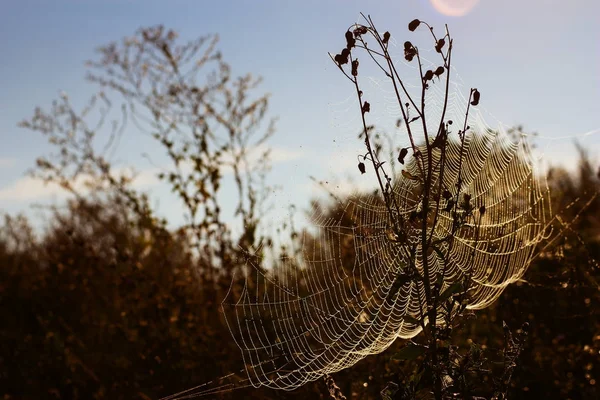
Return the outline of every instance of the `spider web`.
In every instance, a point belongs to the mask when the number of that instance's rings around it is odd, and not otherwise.
[[[389,221],[389,214],[380,194],[350,196],[339,202],[337,214],[326,207],[315,206],[312,211],[313,231],[304,231],[300,256],[285,258],[277,270],[266,272],[257,262],[249,261],[245,285],[238,294],[231,290],[223,304],[224,314],[233,337],[243,354],[247,376],[251,385],[290,390],[351,366],[367,356],[382,352],[397,339],[410,339],[422,331],[418,321],[426,304],[425,287],[416,279],[406,279],[408,262],[413,257],[419,275],[424,276],[423,257],[428,259],[430,282],[442,276],[441,291],[460,281],[469,283],[469,309],[484,309],[498,298],[507,285],[522,277],[532,259],[537,244],[546,237],[550,210],[548,188],[533,156],[526,135],[514,140],[505,130],[491,130],[477,111],[471,110],[468,123],[471,127],[462,147],[456,133],[449,136],[444,174],[440,174],[440,149],[434,149],[432,156],[434,186],[441,184],[455,196],[461,179],[461,192],[469,195],[476,210],[485,205],[485,212],[474,211],[472,219],[454,233],[452,242],[442,240],[452,232],[453,219],[450,212],[440,211],[435,229],[432,222],[428,231],[439,244],[438,250],[423,255],[420,243],[420,226],[409,227],[408,241],[402,244],[392,238]],[[411,213],[420,211],[419,182],[399,175],[391,189],[403,221],[409,221]],[[461,86],[455,85],[451,91],[446,116],[458,123],[464,121],[466,99],[461,95]],[[433,86],[427,96],[428,112],[438,124],[443,104],[443,91],[440,84]],[[382,116],[374,118],[380,123],[400,116],[388,106],[394,99],[373,79],[372,85],[379,87],[385,105]],[[405,168],[412,175],[419,176],[418,162],[412,156]],[[444,312],[440,309],[438,323],[443,324]]]
[[[390,229],[389,212],[380,193],[366,194],[366,190],[337,200],[336,204],[317,203],[310,212],[311,227],[301,234],[298,255],[283,257],[270,271],[262,267],[263,260],[248,258],[243,288],[233,284],[222,306],[226,322],[244,358],[244,379],[208,389],[211,383],[177,394],[193,398],[249,386],[293,390],[307,383],[352,366],[365,357],[382,352],[398,339],[411,339],[422,330],[418,321],[426,304],[425,287],[418,279],[407,279],[409,260],[413,259],[417,274],[424,277],[423,259],[427,256],[430,282],[441,276],[441,291],[461,281],[469,286],[468,309],[482,309],[494,302],[508,285],[522,277],[535,254],[536,245],[547,236],[550,214],[548,187],[526,136],[510,134],[502,128],[492,129],[486,124],[480,112],[471,108],[467,123],[471,127],[462,147],[457,132],[449,132],[444,174],[440,172],[441,149],[434,149],[429,161],[423,148],[423,162],[433,164],[433,187],[440,185],[456,197],[460,176],[462,194],[469,194],[475,209],[472,218],[454,233],[452,242],[441,240],[452,233],[453,218],[441,203],[436,225],[430,220],[428,232],[438,249],[424,256],[420,243],[421,226],[407,224],[408,242],[399,243]],[[370,78],[362,84],[372,106],[368,121],[379,127],[393,127],[392,146],[386,149],[390,154],[407,145],[406,127],[395,127],[401,115],[394,92],[386,86],[384,79]],[[398,216],[405,222],[422,207],[419,195],[419,182],[397,173],[392,155],[388,161],[393,177],[392,194],[398,205]],[[361,142],[349,134],[361,126],[355,97],[332,105],[331,113],[345,139],[337,142]],[[444,120],[453,120],[453,126],[462,126],[468,101],[462,93],[469,93],[461,84],[451,83]],[[436,132],[443,110],[445,89],[438,81],[426,92],[428,131]],[[404,170],[419,177],[419,163],[410,155]],[[415,76],[414,65],[405,64],[399,55],[397,65],[410,71],[402,76]],[[423,138],[423,130],[414,125],[413,135]],[[444,324],[444,311],[439,309],[437,323]],[[420,86],[407,84],[408,90],[418,92]],[[375,182],[372,168],[365,176]],[[476,210],[485,205],[485,213]],[[438,209],[435,200],[431,208]]]

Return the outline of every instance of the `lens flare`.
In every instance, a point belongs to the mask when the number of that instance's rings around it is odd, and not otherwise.
[[[454,17],[458,17],[463,16],[470,12],[477,4],[480,0],[430,0],[433,7],[439,12],[444,15]]]

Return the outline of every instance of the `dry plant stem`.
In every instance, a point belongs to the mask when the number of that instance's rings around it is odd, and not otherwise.
[[[455,211],[459,203],[458,202],[462,185],[461,172],[462,174],[462,162],[464,158],[464,145],[466,137],[467,123],[470,106],[471,101],[473,93],[473,89],[471,89],[470,93],[462,131],[459,132],[459,136],[461,143],[459,155],[458,177],[457,180],[457,189],[456,194],[454,198],[454,205],[451,211]],[[445,241],[449,241],[450,245],[447,254],[449,254],[452,248],[453,240],[452,240],[458,228],[457,220],[454,217],[453,222],[450,234],[443,238],[433,242],[434,245]]]
[[[421,119],[427,154],[427,174],[422,177],[424,183],[423,206],[423,218],[421,232],[421,238],[423,265],[426,295],[428,309],[431,308],[432,312],[430,315],[430,323],[435,324],[435,317],[435,313],[432,301],[430,277],[429,274],[427,239],[427,217],[429,205],[429,196],[432,171],[432,165],[431,156],[432,152],[428,137],[425,114],[425,81],[423,77],[421,61],[418,49],[417,49],[416,53],[418,61],[422,87],[421,96]]]
[[[426,92],[433,82],[431,69],[425,74],[419,49],[408,41],[413,53],[405,56],[409,62],[416,56],[421,84],[419,107],[407,90],[396,68],[388,51],[388,42],[390,35],[387,31],[383,38],[377,30],[371,18],[363,15],[368,26],[355,24],[352,38],[347,40],[347,51],[352,69],[352,78],[341,66],[349,61],[343,57],[337,66],[354,85],[359,103],[368,156],[373,165],[376,175],[391,222],[397,232],[403,223],[397,202],[390,184],[391,180],[383,168],[378,156],[372,149],[371,140],[366,122],[364,105],[358,81],[358,64],[354,64],[351,49],[362,48],[391,81],[414,154],[416,164],[419,169],[421,220],[417,222],[420,232],[419,242],[402,247],[409,251],[407,270],[416,271],[417,257],[421,257],[422,271],[415,280],[417,290],[424,289],[426,300],[425,305],[419,304],[420,322],[427,344],[427,358],[433,381],[433,393],[436,400],[444,397],[442,379],[444,374],[438,341],[441,336],[437,320],[441,306],[447,312],[441,324],[452,325],[453,315],[464,308],[460,305],[467,292],[467,284],[472,274],[467,274],[460,296],[461,300],[457,307],[455,298],[440,304],[440,294],[443,284],[439,275],[431,276],[429,257],[431,250],[440,253],[444,263],[441,277],[445,275],[448,259],[454,244],[453,238],[457,231],[472,214],[471,206],[461,206],[459,201],[462,185],[461,171],[464,154],[468,116],[475,89],[471,89],[462,130],[459,132],[460,144],[458,181],[455,188],[444,188],[444,179],[446,171],[448,137],[450,123],[445,120],[448,107],[453,41],[446,25],[444,38],[448,40],[447,46],[444,52],[445,42],[437,39],[432,27],[422,21],[416,21],[427,26],[436,44],[436,49],[443,61],[443,72],[447,73],[446,77],[442,111],[434,140],[429,137],[426,113]],[[450,212],[453,220],[450,232],[444,237],[432,240],[439,220],[441,203],[440,198],[445,189],[456,190],[452,199],[447,199]],[[411,123],[419,119],[423,130],[424,154],[417,147]],[[379,49],[375,50],[367,46],[364,35],[368,32],[377,42]],[[449,241],[445,256],[435,245]],[[433,162],[434,150],[440,148],[440,161]],[[480,214],[475,234],[475,242],[479,239]],[[410,118],[410,104],[418,116]],[[434,183],[434,170],[439,172]],[[470,255],[470,262],[474,258],[474,250]],[[405,105],[402,98],[405,94],[407,99]],[[362,44],[358,47],[352,39]],[[380,62],[379,57],[383,58],[386,62]],[[397,215],[391,210],[396,207]],[[440,78],[440,73],[436,73],[436,77]],[[464,209],[460,215],[458,209]]]
[[[421,233],[421,240],[423,264],[430,330],[429,340],[431,356],[431,360],[434,370],[434,394],[436,398],[441,399],[442,395],[442,388],[441,373],[439,367],[437,344],[437,315],[439,291],[442,288],[437,284],[432,288],[429,275],[428,253],[437,220],[440,204],[436,203],[434,218],[429,237],[427,237],[429,206],[431,194],[433,173],[433,162],[432,157],[433,149],[428,136],[428,131],[426,122],[425,95],[427,84],[423,73],[420,52],[416,48],[416,54],[419,66],[419,72],[421,79],[421,121],[424,132],[424,137],[427,154],[427,174],[423,178],[424,184],[423,207],[423,217]],[[442,55],[447,73],[444,100],[444,104],[437,134],[438,136],[443,135],[445,113],[447,108],[450,76],[452,41],[448,32],[446,33],[450,40],[447,59]],[[443,141],[442,148],[442,161],[441,170],[444,168],[444,161],[445,137],[442,137]],[[442,173],[440,170],[440,190],[443,183],[443,178]],[[430,26],[430,30],[437,43],[433,30]]]
[[[441,150],[440,163],[440,172],[438,176],[439,183],[438,187],[437,196],[440,197],[443,190],[443,181],[445,169],[447,144],[445,139],[442,144]],[[428,242],[428,247],[433,246],[432,240],[434,232],[436,227],[439,214],[440,203],[438,199],[434,212],[434,216],[432,226],[429,237]],[[446,130],[443,134],[447,137],[447,128],[442,128]]]
[[[391,223],[394,228],[397,229],[397,223],[393,217],[393,213],[390,206],[389,198],[388,194],[383,185],[380,174],[379,170],[380,164],[377,160],[372,150],[370,142],[370,138],[365,118],[365,114],[362,110],[362,103],[361,94],[358,83],[358,78],[354,76],[353,82],[355,86],[356,91],[359,104],[361,108],[361,116],[363,127],[363,131],[365,135],[365,144],[375,171],[378,182],[381,190],[384,197],[384,201],[388,210],[391,219]]]
[[[452,40],[449,33],[447,25],[446,26],[446,35],[449,39],[449,45],[446,57],[442,54],[447,74],[446,81],[444,103],[442,113],[440,120],[440,124],[437,135],[445,135],[442,145],[442,151],[440,171],[439,178],[438,176],[439,182],[438,195],[442,193],[443,180],[445,167],[445,156],[446,142],[448,131],[444,126],[444,120],[447,109],[448,99],[451,68]],[[436,227],[439,210],[439,201],[435,210],[434,218],[428,242],[430,244]],[[430,28],[435,41],[436,38],[432,28]]]
[[[393,71],[405,94],[417,112],[419,112],[419,109],[414,101],[408,92],[402,80],[396,70],[389,54],[387,46],[383,43],[382,39],[373,22],[370,16],[366,17],[361,13],[364,18],[369,21],[370,29],[371,33],[377,40],[380,47],[383,51],[383,54],[381,54],[386,60],[390,69],[390,74],[382,68],[384,72],[388,77],[392,78],[391,73]],[[366,42],[365,44],[361,37],[361,40],[365,46],[365,50],[370,52],[374,50],[372,50],[366,47]],[[398,92],[397,87],[395,86],[397,98],[400,100],[400,96]],[[400,103],[401,108],[404,106]]]
[[[407,98],[420,116],[420,111],[416,104],[408,92],[393,63],[387,47],[384,43],[371,18],[361,14],[369,23],[369,30],[371,34],[377,41],[383,53],[380,53],[368,47],[361,35],[359,39],[363,44],[362,48],[367,51],[368,54],[384,73],[392,82],[397,100],[402,114],[405,125],[407,128],[408,136],[414,153],[417,154],[417,149],[411,129],[408,117],[407,110],[405,110],[398,87],[398,82],[407,97]],[[389,71],[386,71],[376,59],[373,54],[379,55],[385,59],[388,66]],[[423,174],[424,167],[421,159],[421,163],[419,165]]]
[[[363,105],[361,93],[358,83],[358,77],[350,77],[343,69],[340,65],[336,63],[341,72],[354,84],[360,109],[361,109],[361,116],[363,127],[363,131],[365,135],[365,143],[369,156],[369,158],[373,165],[380,188],[384,197],[384,201],[390,217],[390,222],[396,233],[400,232],[400,226],[392,211],[389,201],[390,197],[386,187],[390,180],[384,171],[384,176],[386,179],[386,186],[384,186],[381,178],[380,171],[382,163],[379,162],[377,156],[372,150],[369,132],[365,118],[365,113],[362,109]],[[400,215],[399,206],[392,195],[392,200],[396,207],[397,215]],[[329,54],[330,58],[335,62],[334,57]],[[352,59],[350,56],[350,62],[352,63]]]
[[[461,177],[462,173],[462,163],[464,156],[464,147],[466,136],[467,124],[471,101],[473,94],[473,89],[471,89],[468,102],[464,120],[462,134],[460,134],[461,145],[459,157],[458,174],[457,183],[457,187],[454,205],[453,210],[455,210],[458,205],[459,198],[462,187],[462,181]],[[458,228],[456,220],[453,220],[453,224],[451,233],[450,238],[453,238],[457,228]]]
[[[424,210],[427,210],[428,204],[429,188],[428,181],[430,183],[432,166],[431,161],[431,149],[427,133],[427,129],[425,115],[425,82],[423,78],[422,68],[419,54],[417,50],[417,57],[419,57],[419,66],[422,85],[421,101],[421,105],[420,109],[415,106],[423,125],[425,139],[428,156],[427,175],[421,177],[425,183],[424,206]],[[406,111],[403,106],[398,88],[395,79],[391,78],[395,91],[403,116],[407,129],[413,150],[416,154],[417,150],[412,133],[410,129],[410,124]],[[392,71],[393,65],[387,49],[370,18],[368,18],[371,28],[371,33],[377,40],[383,52],[385,58],[391,71]],[[423,257],[425,289],[428,307],[432,305],[431,286],[429,276],[429,269],[426,257]],[[426,254],[427,246],[426,247],[427,235],[427,217],[423,218],[422,238],[423,248],[423,254]],[[401,80],[399,79],[405,92],[414,106],[415,103],[404,87]],[[366,125],[364,121],[364,112],[363,115],[363,123],[366,131]],[[355,90],[359,91],[358,85]],[[365,48],[369,51],[367,47],[365,43]],[[386,72],[386,75],[391,75]]]
[[[467,122],[473,90],[471,90],[468,103],[463,126],[463,132],[461,136],[461,147],[459,157],[459,171],[455,201],[452,211],[454,212],[458,206],[458,201],[460,194],[462,184],[461,175],[461,170]],[[437,300],[439,292],[435,296],[435,303],[432,310],[432,327],[434,331],[429,337],[432,356],[432,362],[434,367],[438,365],[437,352],[436,322],[437,318]],[[436,399],[442,399],[442,387],[441,374],[437,372],[434,377],[434,392]],[[449,255],[452,249],[454,241],[452,240],[458,227],[457,218],[453,217],[452,233],[449,236],[450,243],[446,255],[447,257]],[[461,294],[461,303],[467,293],[467,289],[468,281],[471,277],[470,272],[465,278],[465,280]],[[477,244],[479,229],[476,230],[475,246]],[[471,254],[472,258],[474,255],[474,250]],[[448,60],[450,61],[450,54],[449,52]],[[438,292],[442,288],[437,288]],[[481,215],[479,221],[481,223]]]
[[[400,92],[398,88],[398,82],[407,97],[417,112],[421,116],[420,111],[412,98],[409,94],[404,84],[396,70],[387,48],[383,43],[378,33],[372,24],[374,35],[383,51],[383,56],[385,59],[388,66],[389,72],[382,68],[384,72],[390,79],[393,85],[398,104],[401,111],[404,123],[407,129],[407,132],[413,153],[418,155],[418,151],[411,128],[407,111],[403,104]],[[419,165],[422,175],[424,170],[423,159]],[[365,48],[374,60],[374,58],[371,54],[371,50],[365,44]]]
[[[384,54],[387,54],[387,48],[381,39],[371,20],[369,17],[370,31],[373,36],[378,42],[381,48],[385,52],[383,54],[376,52],[375,53],[386,58],[389,63],[389,57]],[[365,49],[373,60],[386,74],[386,76],[391,77],[383,68],[371,53],[372,49],[369,49],[361,36],[359,39],[363,44],[361,48]],[[362,101],[357,81],[357,77],[355,77],[354,81],[361,108],[361,112],[363,116],[363,127],[366,136],[368,134],[364,117],[364,113],[362,113]],[[397,235],[400,231],[399,222],[390,211],[391,223]],[[377,165],[381,168],[386,180],[386,188],[391,180],[385,172],[381,163],[377,159]],[[394,204],[398,217],[400,214],[400,209],[394,196],[392,194],[391,198]],[[412,139],[412,134],[408,133],[414,150],[415,149],[414,142]],[[387,194],[387,190],[384,190],[384,197],[388,197]],[[372,158],[373,154],[372,151],[369,149],[369,152]],[[381,180],[378,174],[378,178],[381,186]],[[405,114],[403,108],[401,107],[404,116]],[[370,148],[370,144],[366,146]],[[407,120],[405,115],[405,122]]]
[[[414,140],[407,113],[403,105],[396,81],[392,76],[391,80],[393,84],[398,103],[402,113],[404,122],[406,127],[407,127],[407,131],[411,145],[414,154],[419,154]],[[395,75],[398,76],[392,61],[388,54],[386,48],[386,60],[388,64],[388,68],[397,74]],[[421,174],[423,174],[424,170],[423,160],[421,157],[420,161],[421,161],[419,165]],[[406,92],[402,81],[398,78],[400,84],[405,92]],[[419,108],[415,106],[414,107],[415,110],[420,113]],[[414,104],[412,97],[408,96],[411,102]]]

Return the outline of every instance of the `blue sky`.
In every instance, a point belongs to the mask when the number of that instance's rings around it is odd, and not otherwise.
[[[540,133],[539,141],[551,162],[573,163],[573,138],[577,137],[597,157],[600,146],[600,82],[600,2],[593,0],[505,0],[501,1],[477,0],[305,1],[77,0],[4,0],[0,6],[0,43],[2,71],[0,83],[0,210],[11,213],[30,210],[33,203],[59,201],[63,197],[25,177],[24,172],[34,165],[35,158],[50,151],[50,147],[39,134],[15,127],[18,122],[31,114],[35,106],[48,107],[61,91],[67,92],[75,104],[80,104],[96,89],[85,81],[84,61],[94,57],[95,47],[132,35],[139,27],[160,24],[178,31],[184,39],[217,32],[221,38],[219,47],[237,75],[249,72],[264,77],[262,90],[272,93],[270,115],[279,118],[276,134],[270,144],[276,149],[275,167],[269,178],[270,183],[283,186],[273,207],[275,217],[285,215],[289,201],[303,209],[318,191],[311,183],[309,175],[333,182],[355,172],[356,155],[362,148],[356,137],[359,127],[347,122],[356,115],[355,105],[346,101],[354,92],[326,54],[338,50],[344,43],[343,35],[347,27],[358,20],[361,11],[371,15],[380,29],[389,30],[400,43],[413,37],[406,27],[413,18],[421,18],[441,30],[447,22],[455,39],[454,64],[466,85],[478,87],[482,94],[482,104],[493,127],[499,121],[505,125],[524,124],[526,130]],[[115,160],[118,165],[132,165],[147,178],[141,186],[150,191],[161,212],[176,223],[180,218],[180,210],[166,192],[152,177],[155,170],[140,154],[157,150],[151,143],[141,149],[134,133],[124,139]],[[475,4],[464,16],[444,16],[442,3]]]

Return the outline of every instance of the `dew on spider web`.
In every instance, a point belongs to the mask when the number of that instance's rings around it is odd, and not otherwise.
[[[410,339],[422,330],[418,321],[426,301],[425,286],[417,280],[400,278],[414,272],[407,270],[410,258],[414,257],[416,273],[424,277],[423,258],[427,257],[431,282],[441,275],[442,291],[456,283],[468,281],[470,289],[467,308],[484,309],[498,298],[507,285],[521,278],[535,254],[536,245],[546,237],[550,208],[547,184],[533,156],[526,135],[514,142],[503,129],[490,129],[477,111],[471,111],[468,123],[471,128],[466,137],[460,162],[461,147],[456,130],[449,135],[444,175],[440,170],[440,149],[432,151],[433,182],[456,196],[459,175],[462,181],[461,193],[467,194],[474,207],[473,218],[453,234],[452,243],[440,240],[439,250],[424,254],[419,243],[420,227],[408,226],[408,241],[394,241],[390,234],[388,209],[378,194],[346,196],[338,206],[338,213],[317,204],[312,209],[312,229],[303,233],[301,255],[283,259],[276,270],[268,271],[255,264],[255,259],[248,259],[244,287],[240,290],[231,289],[221,306],[233,339],[242,352],[245,367],[238,385],[290,390],[352,366],[367,356],[382,352],[398,339]],[[403,221],[409,221],[413,213],[419,211],[420,201],[416,194],[418,182],[399,174],[391,189]],[[450,94],[447,118],[458,122],[464,119],[466,99],[461,95],[461,87],[456,84]],[[428,231],[434,242],[451,234],[453,221],[450,212],[440,211],[437,224],[430,223]],[[210,389],[202,387],[187,393],[188,397],[199,397],[232,389],[227,384]],[[434,87],[429,95],[432,113],[441,112],[440,91]],[[412,154],[403,168],[418,177],[418,165]],[[440,309],[438,323],[444,324],[444,311]]]
[[[415,227],[409,233],[409,241],[404,244],[389,239],[388,211],[378,195],[357,196],[344,200],[343,212],[334,217],[326,210],[315,206],[312,217],[318,233],[305,238],[301,257],[285,260],[299,268],[281,268],[277,277],[266,275],[253,264],[254,274],[248,274],[247,286],[242,293],[229,295],[222,305],[232,334],[244,357],[248,378],[252,385],[290,390],[353,365],[365,357],[382,352],[396,340],[412,338],[422,330],[417,321],[425,301],[425,287],[416,280],[398,281],[398,277],[406,273],[412,240],[420,231]],[[457,231],[452,245],[442,241],[439,249],[447,255],[446,262],[434,252],[427,254],[432,281],[438,273],[443,275],[442,291],[457,282],[470,281],[469,309],[482,309],[495,301],[507,285],[519,279],[525,272],[538,242],[545,237],[549,209],[545,179],[537,172],[526,140],[515,143],[504,133],[489,129],[474,117],[470,123],[473,127],[465,142],[463,163],[459,166],[460,143],[454,138],[450,138],[443,184],[455,196],[458,177],[461,172],[463,192],[469,194],[476,210],[485,204],[485,211]],[[392,189],[405,221],[420,206],[414,193],[417,182],[400,177]],[[450,234],[453,225],[450,213],[440,212],[439,221],[432,233],[434,241]],[[416,270],[423,277],[423,253],[416,245]],[[410,173],[419,173],[413,158],[405,167]],[[439,165],[439,149],[432,153],[433,165]],[[477,223],[479,239],[472,236]],[[444,313],[439,312],[439,322],[443,323]],[[439,170],[434,170],[434,177],[439,178]]]

